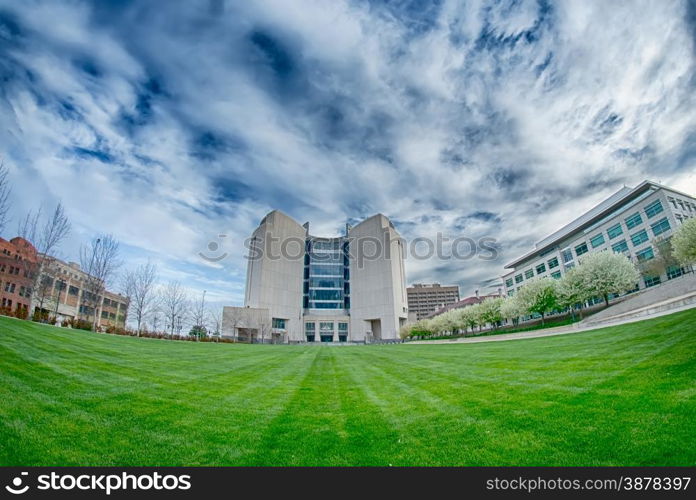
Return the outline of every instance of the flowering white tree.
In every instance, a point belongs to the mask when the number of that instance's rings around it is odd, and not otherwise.
[[[513,325],[518,324],[519,318],[523,316],[527,313],[526,309],[523,304],[521,304],[516,295],[515,296],[509,297],[503,300],[500,307],[500,311],[502,318],[507,319],[512,321]]]
[[[481,320],[483,324],[489,323],[495,330],[501,321],[502,321],[503,317],[501,313],[501,307],[503,302],[502,298],[497,297],[493,298],[488,298],[478,305]]]
[[[467,328],[471,328],[473,333],[474,329],[478,324],[478,316],[476,312],[475,306],[468,306],[456,310],[456,314],[457,322],[460,326],[466,333]]]
[[[696,263],[696,218],[690,218],[684,222],[675,232],[671,239],[672,246],[674,255],[680,263],[687,265]]]
[[[607,306],[609,294],[621,294],[633,289],[639,281],[640,275],[634,264],[625,255],[606,251],[602,251],[587,255],[580,262],[580,271],[584,288],[590,297],[603,297]]]
[[[542,319],[542,326],[544,323],[545,315],[558,307],[557,298],[558,281],[550,278],[538,278],[527,282],[527,283],[517,291],[517,298],[529,313],[537,313],[541,315]]]
[[[574,306],[579,303],[582,304],[592,297],[586,285],[583,273],[583,266],[569,269],[558,283],[558,303],[561,308],[570,308],[573,319],[575,315]]]

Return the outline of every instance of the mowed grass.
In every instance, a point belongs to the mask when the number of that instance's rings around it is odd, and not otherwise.
[[[696,465],[696,309],[647,321],[585,333],[538,339],[460,345],[308,346],[274,346],[191,343],[121,337],[55,328],[0,317],[0,465],[304,465],[349,466],[360,465]]]

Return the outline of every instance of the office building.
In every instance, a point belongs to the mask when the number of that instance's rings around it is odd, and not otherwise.
[[[440,308],[459,301],[459,288],[457,285],[443,286],[438,283],[430,284],[415,284],[407,288],[408,306],[409,312],[415,312],[416,319],[420,320]]]
[[[650,181],[645,181],[634,188],[625,187],[570,223],[535,244],[534,249],[504,266],[510,271],[502,276],[505,294],[511,296],[529,279],[546,276],[559,279],[569,269],[573,267],[584,254],[605,250],[625,254],[638,264],[651,260],[657,255],[656,241],[670,237],[675,229],[686,219],[696,216],[696,199],[692,196]],[[660,275],[643,274],[637,288],[642,289],[679,276],[689,270],[679,266],[671,266]]]
[[[284,343],[309,342],[372,342],[398,339],[399,328],[406,323],[408,315],[404,265],[404,251],[402,239],[388,218],[380,214],[371,217],[352,227],[347,225],[344,236],[328,238],[310,235],[308,223],[302,225],[278,210],[269,213],[252,234],[248,264],[244,307],[224,307],[222,335],[246,341]]]

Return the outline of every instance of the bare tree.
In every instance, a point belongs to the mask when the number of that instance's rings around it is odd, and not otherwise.
[[[149,261],[148,262],[126,272],[123,277],[123,288],[125,295],[129,297],[129,306],[132,310],[137,327],[137,335],[139,336],[141,332],[141,327],[144,321],[154,310],[157,304],[157,296],[155,292],[155,283],[157,279],[157,267]]]
[[[81,298],[81,314],[87,318],[92,317],[92,328],[96,330],[98,310],[107,286],[113,279],[121,263],[119,259],[119,243],[111,234],[98,237],[92,240],[89,245],[83,245],[80,250],[80,266],[87,274]]]
[[[207,322],[208,316],[207,311],[205,305],[205,298],[206,292],[204,289],[201,300],[192,304],[191,311],[191,318],[193,322],[193,326],[202,328],[203,330],[207,331]]]
[[[9,180],[9,171],[2,160],[0,160],[0,232],[1,234],[7,224],[9,208],[9,199],[11,191]]]
[[[260,335],[262,345],[264,343],[267,337],[271,339],[272,328],[272,324],[270,320],[262,319],[258,326],[258,330]]]
[[[211,327],[211,334],[219,340],[221,334],[222,318],[222,311],[217,308],[208,308],[207,313]]]
[[[183,321],[187,314],[188,304],[188,298],[180,283],[176,281],[172,281],[161,290],[159,302],[161,311],[165,318],[165,327],[169,329],[170,334],[172,337],[175,331],[181,332]]]
[[[29,212],[23,220],[19,222],[18,231],[19,235],[33,244],[38,253],[38,258],[33,276],[32,290],[37,309],[43,312],[46,299],[52,296],[53,290],[53,278],[54,270],[52,266],[55,261],[55,253],[62,242],[69,234],[71,230],[71,225],[63,207],[62,203],[58,203],[51,215],[41,225],[42,213],[41,207],[35,212]]]

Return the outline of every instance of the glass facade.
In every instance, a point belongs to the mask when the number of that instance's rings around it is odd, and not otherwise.
[[[626,225],[628,229],[631,229],[637,226],[642,223],[642,218],[639,212],[637,212],[632,215],[626,218],[625,221]]]
[[[588,247],[586,243],[583,243],[575,247],[575,251],[577,256],[580,256],[588,252]]]
[[[662,212],[663,211],[663,207],[660,200],[656,200],[650,204],[645,207],[645,212],[648,218],[650,218]]]
[[[642,230],[632,235],[631,236],[632,245],[637,246],[647,241],[648,241],[649,238],[646,230]]]
[[[541,274],[545,272],[546,270],[545,264],[543,263],[542,263],[536,266],[536,272],[537,274]]]
[[[571,250],[569,249],[565,249],[567,250],[563,250],[562,254],[563,262],[566,263],[567,263],[573,260],[573,255]]]
[[[531,269],[529,269],[525,271],[525,278],[529,279],[533,277],[534,275],[534,271]]]
[[[666,217],[651,225],[652,230],[655,236],[657,236],[669,230],[670,229],[670,225],[668,220]]]
[[[621,225],[619,223],[607,229],[607,233],[610,239],[612,239],[624,233],[623,232]]]
[[[649,260],[653,258],[654,258],[654,252],[651,246],[636,253],[636,257],[639,262],[641,262]]]
[[[548,266],[550,270],[559,266],[558,258],[554,257],[548,261]]]
[[[601,234],[595,235],[597,236],[592,237],[590,241],[593,248],[595,248],[605,243],[604,235],[600,233]]]
[[[628,250],[628,245],[626,241],[627,240],[622,240],[612,245],[612,250],[617,253],[621,253],[629,251]]]
[[[343,238],[326,239],[310,238],[305,242],[305,271],[303,307],[307,309],[330,310],[342,310],[350,308],[350,284],[349,277],[348,244],[347,240]]]

